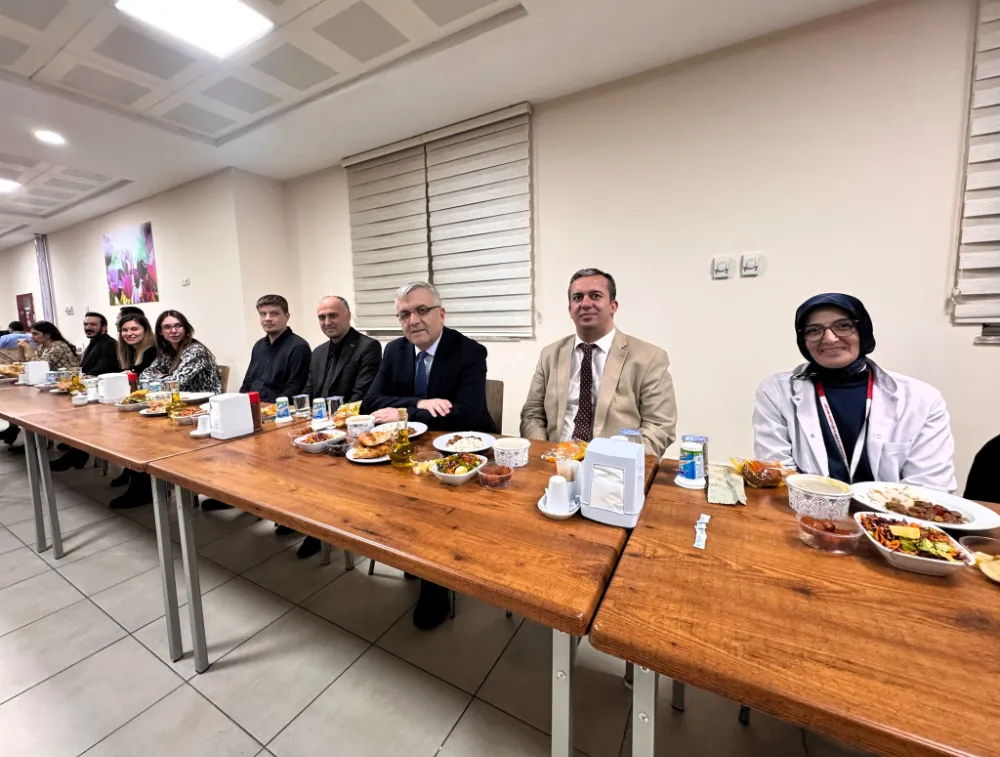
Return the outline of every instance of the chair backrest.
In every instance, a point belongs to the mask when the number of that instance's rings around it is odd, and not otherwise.
[[[222,389],[223,394],[227,391],[228,383],[230,372],[230,367],[225,365],[219,365],[218,368],[221,381]]]
[[[486,379],[486,396],[487,410],[497,429],[502,433],[503,429],[504,381]]]

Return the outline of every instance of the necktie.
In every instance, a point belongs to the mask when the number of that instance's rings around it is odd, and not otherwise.
[[[423,398],[427,398],[427,389],[428,379],[425,359],[429,353],[426,352],[420,352],[417,357],[416,373],[415,380],[415,392],[417,397]]]
[[[578,346],[582,351],[578,408],[574,423],[573,438],[589,442],[593,437],[594,416],[593,397],[593,352],[596,345],[588,344],[582,344]]]

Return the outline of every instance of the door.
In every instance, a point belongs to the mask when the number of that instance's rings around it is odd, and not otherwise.
[[[31,325],[36,321],[32,293],[16,295],[18,316],[18,320],[23,324],[26,330],[30,329]]]

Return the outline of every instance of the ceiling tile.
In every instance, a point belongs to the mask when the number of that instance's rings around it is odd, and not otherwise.
[[[164,80],[169,80],[191,65],[196,62],[195,58],[178,51],[147,36],[124,26],[120,26],[115,29],[99,44],[93,48],[94,52],[116,61]]]
[[[145,87],[82,64],[75,66],[60,79],[61,83],[107,100],[126,106],[132,105],[151,90]]]
[[[45,180],[45,186],[49,186],[69,190],[76,192],[80,192],[89,191],[94,188],[92,185],[84,184],[77,182],[68,181],[56,178]]]
[[[358,2],[313,28],[316,32],[361,62],[366,62],[382,55],[406,43],[408,39],[365,2]]]
[[[13,65],[29,48],[28,44],[0,35],[0,65]]]
[[[62,175],[89,181],[100,183],[104,183],[110,181],[111,177],[96,173],[74,169],[66,169],[62,171]]]
[[[36,165],[38,161],[29,158],[17,156],[5,153],[0,153],[0,163],[10,165],[21,166],[25,168],[30,168]]]
[[[444,26],[493,3],[496,0],[412,0],[437,26]]]
[[[0,168],[0,179],[14,181],[18,181],[21,175],[22,171],[1,167]]]
[[[39,188],[31,188],[27,191],[32,195],[39,197],[43,197],[61,200],[72,200],[75,194]]]
[[[286,43],[252,64],[252,67],[296,89],[303,91],[335,76],[339,73],[290,43]]]
[[[60,12],[64,10],[68,4],[67,0],[0,0],[0,14],[15,21],[40,31],[44,31]]]
[[[203,91],[203,95],[250,114],[255,113],[279,102],[279,98],[239,79],[229,76]]]
[[[236,122],[232,119],[209,111],[189,103],[183,103],[163,114],[162,117],[197,131],[211,134],[221,130]]]

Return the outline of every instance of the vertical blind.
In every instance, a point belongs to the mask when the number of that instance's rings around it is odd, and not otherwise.
[[[530,161],[530,109],[522,104],[345,160],[348,176],[356,302],[359,328],[374,335],[399,333],[393,302],[395,288],[414,280],[429,280],[439,289],[448,315],[448,324],[474,338],[530,338],[533,334],[532,245]]]
[[[956,323],[1000,323],[1000,0],[983,0],[980,5],[974,65],[973,87],[969,125],[968,158],[956,281],[954,319]]]

